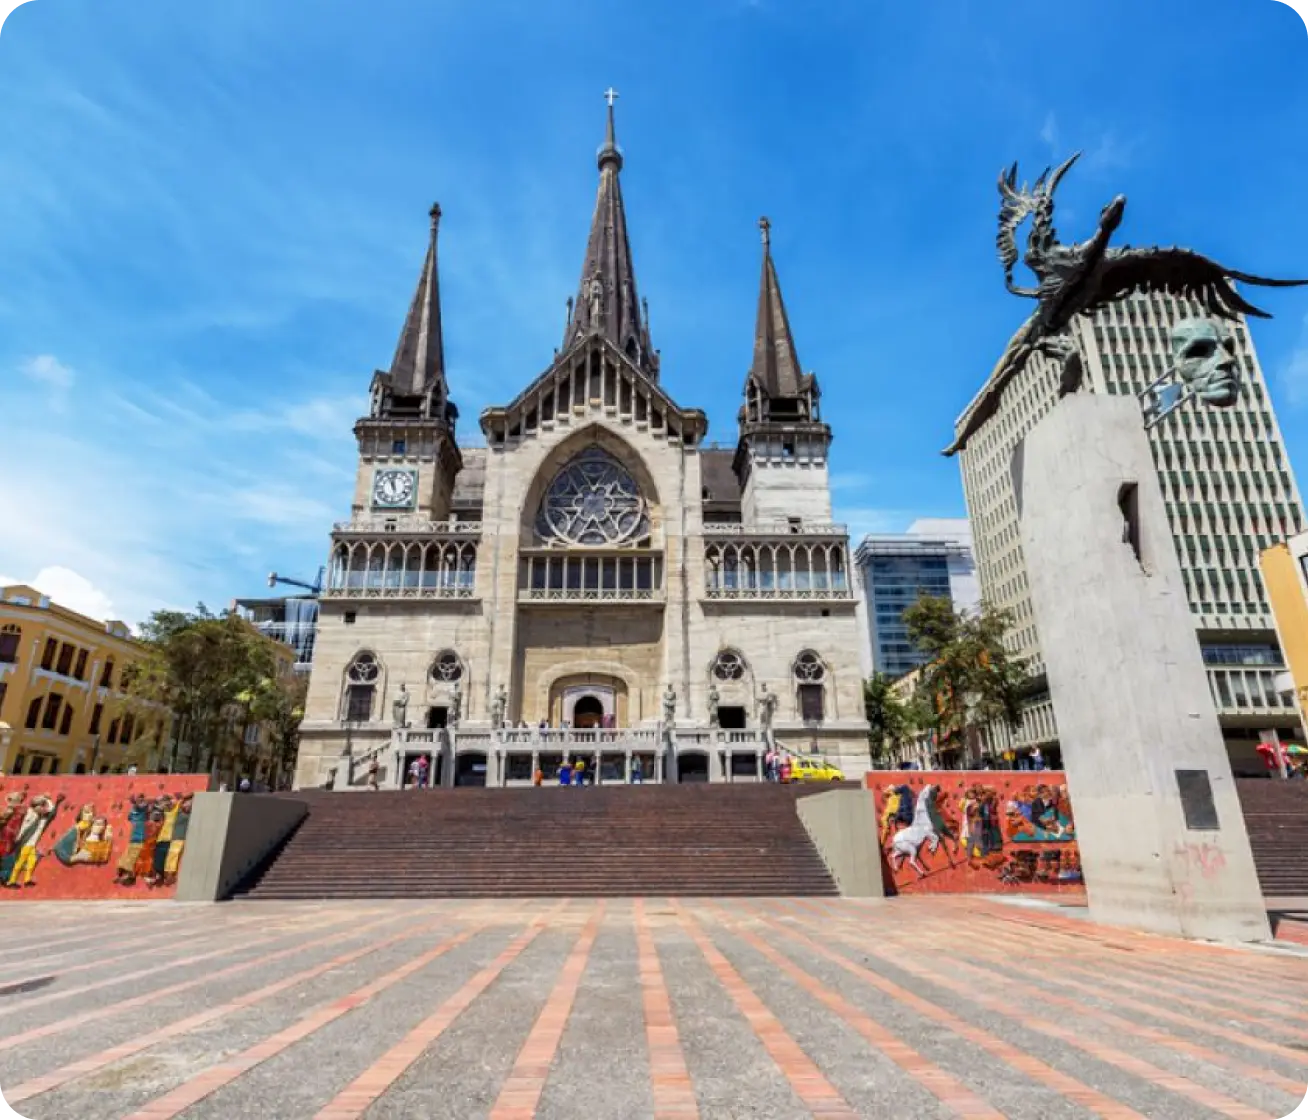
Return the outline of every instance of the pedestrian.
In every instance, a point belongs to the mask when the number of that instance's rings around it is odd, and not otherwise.
[[[779,770],[780,782],[785,785],[791,781],[792,771],[791,762],[789,756],[783,756]]]
[[[132,764],[127,767],[127,776],[135,776],[137,773],[137,767],[135,763]]]
[[[1031,769],[1037,771],[1043,771],[1045,768],[1045,763],[1043,755],[1039,747],[1037,746],[1032,749],[1031,756]]]
[[[565,758],[558,770],[558,779],[559,785],[565,787],[571,785],[572,777],[572,768],[570,762]]]
[[[533,785],[540,788],[543,784],[544,774],[542,769],[538,768],[534,771],[533,780]]]
[[[429,762],[427,756],[423,755],[418,759],[418,784],[420,789],[426,789],[428,784]]]
[[[770,782],[775,782],[777,779],[777,760],[775,750],[769,747],[765,755],[764,765],[765,767],[765,779]]]
[[[238,787],[238,791],[242,793],[247,793],[251,792],[251,785],[249,777],[241,777]]]
[[[375,791],[379,789],[378,773],[379,765],[377,758],[375,756],[369,761],[367,772],[367,783],[369,789]]]
[[[417,787],[419,782],[420,765],[419,760],[415,758],[409,765],[408,769],[409,783],[411,787]]]
[[[586,773],[585,761],[582,759],[578,759],[573,769],[573,782],[574,786],[580,787],[585,783]]]

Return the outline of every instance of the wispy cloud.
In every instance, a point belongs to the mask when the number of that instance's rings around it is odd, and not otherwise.
[[[49,354],[42,354],[21,363],[18,371],[30,381],[47,389],[47,403],[57,411],[64,412],[68,395],[74,385],[75,377],[73,369]]]
[[[1050,149],[1051,155],[1057,155],[1059,139],[1058,123],[1055,112],[1051,110],[1046,115],[1039,135],[1042,143]]]

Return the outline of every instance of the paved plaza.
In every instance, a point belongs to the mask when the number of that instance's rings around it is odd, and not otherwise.
[[[614,1118],[985,1117],[1253,1118],[1286,1116],[1303,1097],[1308,1081],[1308,957],[1299,950],[1240,950],[1175,942],[1091,925],[1073,911],[958,897],[866,902],[848,900],[444,902],[376,904],[5,904],[0,960],[0,1089],[19,1113],[35,1120],[192,1117]]]

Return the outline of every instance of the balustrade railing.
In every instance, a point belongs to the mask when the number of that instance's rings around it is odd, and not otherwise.
[[[769,521],[750,524],[730,523],[706,523],[703,528],[704,536],[727,536],[731,537],[748,536],[788,537],[803,536],[848,536],[846,524],[833,523],[801,522],[797,524],[789,521]]]
[[[814,587],[800,588],[796,587],[732,586],[716,585],[710,582],[706,586],[706,597],[712,599],[771,599],[810,600],[848,599],[852,597],[852,591],[846,586],[818,588]]]
[[[333,532],[339,534],[386,535],[426,534],[453,537],[474,537],[482,535],[483,525],[479,522],[436,521],[420,518],[398,515],[387,517],[365,517],[334,523]]]

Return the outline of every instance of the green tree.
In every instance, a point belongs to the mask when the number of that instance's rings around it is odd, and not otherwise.
[[[1000,721],[1015,729],[1020,725],[1021,701],[1027,678],[1024,664],[1010,653],[1004,640],[1014,621],[1011,612],[983,603],[976,612],[958,611],[949,599],[924,596],[904,612],[904,621],[910,638],[929,658],[921,670],[917,696],[922,729],[934,731],[939,750],[966,744],[969,730]]]
[[[142,627],[142,639],[147,648],[145,655],[124,676],[124,689],[131,703],[165,709],[172,714],[173,732],[168,768],[175,769],[180,743],[187,740],[198,753],[193,759],[198,770],[209,770],[215,761],[242,761],[245,731],[251,720],[250,705],[241,702],[241,695],[256,691],[263,679],[277,677],[280,668],[273,644],[233,612],[216,617],[201,604],[195,612],[160,611],[155,613]]]
[[[878,673],[864,681],[863,690],[865,713],[869,726],[869,754],[873,764],[881,764],[893,750],[912,738],[917,729],[918,714],[913,703],[900,698],[893,689],[891,677]]]
[[[287,666],[280,666],[278,674],[262,678],[254,689],[248,690],[238,698],[245,706],[249,717],[261,724],[265,730],[270,751],[267,779],[270,786],[277,788],[282,777],[293,770],[298,750],[300,724],[303,720],[307,690],[307,677],[291,672]]]

